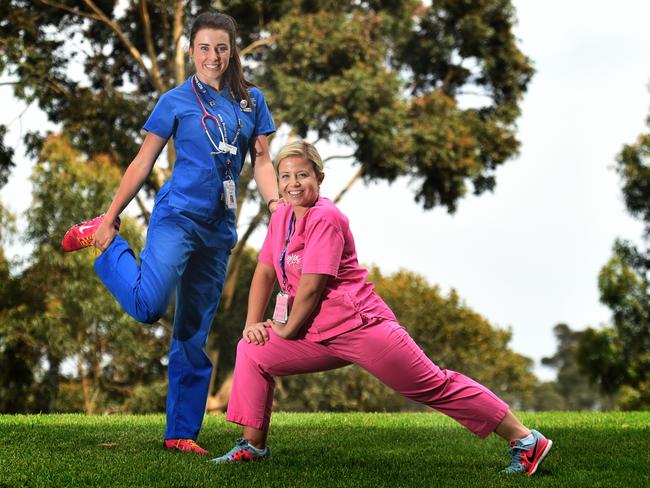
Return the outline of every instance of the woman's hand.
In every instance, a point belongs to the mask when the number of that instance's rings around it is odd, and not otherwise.
[[[248,324],[245,327],[242,333],[243,338],[248,344],[253,343],[257,345],[264,345],[269,339],[269,335],[267,330],[265,330],[269,327],[268,322],[264,322]]]
[[[113,221],[109,221],[109,219],[104,219],[100,225],[97,229],[93,237],[93,243],[101,252],[105,251],[108,246],[112,243],[117,233],[115,229]]]
[[[275,211],[282,205],[288,204],[287,203],[283,197],[280,197],[280,198],[276,200],[274,199],[268,206],[269,211],[272,215]]]

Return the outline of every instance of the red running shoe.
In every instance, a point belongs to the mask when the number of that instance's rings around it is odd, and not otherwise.
[[[88,221],[77,224],[70,228],[63,237],[61,245],[64,252],[69,252],[74,251],[88,247],[92,245],[94,234],[104,219],[104,213],[93,219]],[[115,231],[119,231],[120,225],[120,218],[118,217],[114,224]]]
[[[200,447],[194,440],[190,439],[166,439],[163,443],[163,447],[167,449],[174,450],[178,450],[184,452],[192,452],[205,455],[208,454],[208,451]]]

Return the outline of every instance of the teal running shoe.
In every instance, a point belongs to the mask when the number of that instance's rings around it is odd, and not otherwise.
[[[552,447],[553,442],[549,439],[545,438],[542,434],[535,430],[530,431],[535,439],[534,443],[524,444],[519,440],[514,440],[510,441],[509,455],[511,456],[511,464],[502,471],[502,473],[525,473],[529,476],[533,475]]]
[[[255,461],[270,457],[271,453],[270,449],[268,446],[262,451],[251,446],[246,439],[242,438],[236,440],[235,446],[225,455],[209,460],[216,464]]]

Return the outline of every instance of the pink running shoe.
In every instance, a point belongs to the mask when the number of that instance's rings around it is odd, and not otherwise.
[[[67,231],[62,240],[62,248],[64,252],[70,252],[82,249],[91,246],[93,243],[94,234],[104,219],[104,214],[102,214],[91,220],[74,225]],[[118,217],[115,222],[114,225],[115,230],[119,231],[120,225],[120,218]]]
[[[204,455],[209,453],[208,451],[200,447],[194,440],[190,439],[166,439],[163,443],[163,447],[170,450],[178,450],[184,452],[192,452]]]
[[[510,441],[511,448],[508,450],[511,457],[511,464],[502,471],[502,473],[524,473],[530,476],[534,474],[552,447],[553,442],[535,430],[531,430],[534,440],[531,444],[523,444],[519,439]]]

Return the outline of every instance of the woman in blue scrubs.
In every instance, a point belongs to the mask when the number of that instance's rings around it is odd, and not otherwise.
[[[164,447],[207,454],[196,442],[204,414],[212,366],[204,349],[225,280],[228,257],[237,240],[235,221],[235,190],[246,153],[250,152],[257,188],[271,212],[278,206],[278,187],[269,151],[267,136],[276,130],[262,91],[245,80],[236,46],[236,24],[230,16],[216,13],[203,13],[196,18],[191,29],[189,50],[196,72],[181,85],[162,95],[144,126],[147,134],[138,153],[125,172],[114,200],[105,215],[70,228],[63,242],[64,250],[71,251],[93,244],[103,252],[95,262],[96,273],[127,312],[139,322],[155,323],[166,310],[176,290],[176,306],[168,369],[167,421]],[[156,197],[140,266],[126,241],[117,234],[120,214],[142,187],[167,141],[173,135],[176,159],[171,178],[163,186]]]

